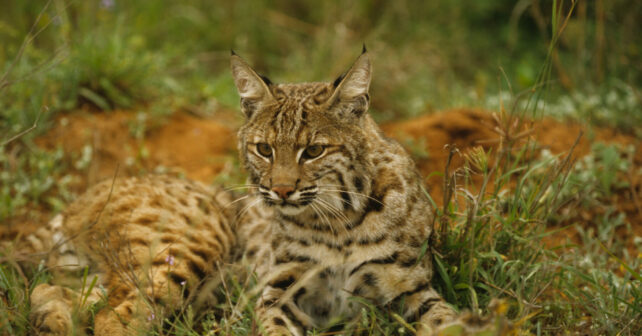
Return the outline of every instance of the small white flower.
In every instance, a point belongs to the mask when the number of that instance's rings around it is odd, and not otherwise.
[[[109,10],[112,9],[115,5],[115,0],[102,0],[101,3],[101,7]]]

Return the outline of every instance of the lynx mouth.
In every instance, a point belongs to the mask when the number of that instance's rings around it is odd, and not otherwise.
[[[307,202],[303,203],[286,200],[275,201],[271,199],[264,199],[264,203],[267,205],[275,208],[277,212],[279,212],[285,215],[294,216],[298,215],[302,213],[307,209],[308,209],[311,202]]]
[[[314,198],[310,198],[300,199],[296,201],[288,200],[275,200],[268,196],[264,196],[263,201],[266,205],[270,206],[274,206],[284,208],[303,208],[310,204],[314,201]]]
[[[318,190],[316,186],[312,186],[295,191],[288,197],[282,198],[268,188],[260,185],[259,191],[263,199],[264,204],[267,206],[272,206],[280,208],[287,208],[289,209],[298,208],[302,209],[315,202],[318,195]]]

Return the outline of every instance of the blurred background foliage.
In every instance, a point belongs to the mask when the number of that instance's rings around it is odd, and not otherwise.
[[[284,0],[236,1],[128,1],[110,0],[94,1],[39,0],[35,1],[5,1],[0,12],[0,70],[5,74],[0,81],[0,118],[4,135],[14,133],[32,124],[44,105],[50,110],[46,117],[60,110],[71,110],[87,104],[101,110],[147,104],[167,113],[184,106],[206,113],[221,106],[236,107],[237,98],[228,69],[228,51],[232,48],[275,82],[331,80],[346,69],[366,42],[374,57],[373,110],[379,120],[399,119],[454,106],[496,107],[502,92],[508,94],[532,87],[545,60],[552,33],[553,5],[560,7],[563,14],[575,6],[552,58],[553,73],[548,92],[549,112],[619,126],[625,131],[638,133],[640,99],[642,33],[639,28],[642,10],[642,2],[621,0],[569,1],[536,0],[420,1],[306,1]]]

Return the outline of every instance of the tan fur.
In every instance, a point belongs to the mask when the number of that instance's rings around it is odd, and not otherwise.
[[[99,285],[105,288],[109,305],[100,311],[95,318],[94,335],[119,335],[136,334],[162,319],[163,314],[175,310],[201,286],[204,279],[216,274],[218,264],[228,259],[235,241],[231,219],[236,218],[224,206],[232,201],[229,195],[218,189],[207,187],[199,183],[162,176],[151,176],[144,178],[118,179],[101,183],[91,188],[80,198],[69,206],[63,215],[57,217],[47,226],[28,239],[34,250],[50,250],[46,264],[55,274],[77,270],[88,266],[92,272],[87,283],[97,276]],[[77,294],[63,287],[44,284],[35,288],[31,296],[32,308],[31,320],[40,334],[67,335],[72,329],[71,308],[79,303]],[[97,285],[88,303],[98,301],[103,294]],[[76,283],[73,287],[79,287],[80,279]]]
[[[257,261],[264,267],[258,279],[265,279],[265,288],[259,301],[257,314],[264,331],[271,335],[305,335],[307,330],[326,326],[331,320],[353,318],[361,307],[350,297],[360,297],[380,306],[391,306],[403,311],[404,317],[410,320],[418,320],[430,329],[454,318],[454,313],[431,287],[430,282],[433,272],[430,255],[421,256],[421,246],[429,239],[432,211],[427,197],[421,188],[423,184],[413,161],[398,143],[385,137],[367,112],[369,99],[368,90],[372,70],[368,55],[364,52],[346,74],[333,83],[273,84],[261,77],[236,55],[232,56],[232,70],[241,95],[241,106],[248,119],[239,132],[239,151],[255,192],[276,215],[268,242],[262,246],[265,259]],[[305,157],[306,149],[322,145],[323,153],[317,157]],[[243,95],[246,87],[253,88],[252,95]]]

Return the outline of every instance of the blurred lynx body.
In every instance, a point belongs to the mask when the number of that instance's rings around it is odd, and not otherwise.
[[[228,259],[235,241],[231,219],[235,218],[224,206],[232,201],[229,195],[218,189],[193,182],[161,176],[151,176],[144,178],[115,179],[98,184],[69,206],[67,210],[27,239],[34,251],[48,251],[47,266],[54,274],[82,269],[88,266],[92,273],[88,276],[86,288],[94,276],[99,277],[88,302],[97,301],[103,294],[98,287],[103,286],[108,297],[108,307],[101,310],[95,318],[94,335],[113,335],[140,334],[165,313],[179,308],[181,303],[199,288],[203,279],[214,274],[219,263]],[[71,311],[78,303],[78,294],[64,287],[44,284],[36,287],[31,296],[32,302],[31,321],[40,335],[66,335],[71,333]]]

